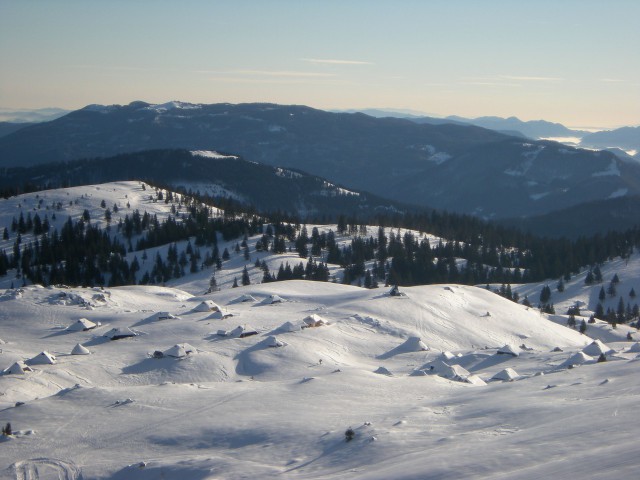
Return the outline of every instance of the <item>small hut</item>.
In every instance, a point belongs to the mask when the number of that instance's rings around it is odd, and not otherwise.
[[[181,344],[177,344],[163,352],[164,356],[176,358],[182,358],[192,354],[196,353],[196,349],[188,343]]]
[[[514,357],[518,357],[520,354],[517,348],[511,345],[507,344],[502,347],[497,349],[497,354],[502,355],[510,355]]]
[[[56,357],[53,355],[45,351],[44,351],[39,354],[26,362],[30,365],[35,365],[39,364],[41,365],[52,364],[56,364]]]
[[[269,336],[266,342],[267,342],[267,346],[271,348],[276,348],[283,347],[287,345],[287,343],[278,339],[274,336]]]
[[[244,338],[258,334],[257,330],[247,325],[242,325],[244,326],[239,326],[230,332],[230,335],[236,337],[240,338]]]
[[[323,318],[316,314],[312,314],[304,318],[303,321],[305,325],[305,328],[310,328],[323,326],[328,325],[329,322],[327,321]]]
[[[33,372],[33,369],[31,368],[22,361],[17,361],[9,367],[2,372],[5,374],[22,375],[28,372]]]
[[[81,318],[67,328],[67,330],[72,331],[87,331],[96,328],[97,324],[85,318]]]
[[[110,330],[103,335],[111,340],[117,340],[136,336],[137,334],[127,327],[118,327]]]
[[[221,310],[219,306],[211,300],[205,300],[200,303],[200,304],[195,307],[194,307],[193,311],[198,312],[216,312]]]

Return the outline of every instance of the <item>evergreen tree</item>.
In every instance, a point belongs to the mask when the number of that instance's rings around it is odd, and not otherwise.
[[[558,292],[564,292],[565,288],[564,282],[563,278],[560,278],[557,284],[557,288],[556,286]]]
[[[633,299],[634,298],[636,297],[636,293],[633,287],[632,287],[629,293],[629,297]],[[6,229],[5,230],[6,232]]]
[[[625,305],[622,296],[621,296],[619,300],[616,312],[617,323],[625,323],[626,319],[625,314]]]
[[[237,277],[234,277],[234,279],[233,283],[232,288],[238,288],[238,286]]]
[[[597,318],[603,320],[605,319],[605,314],[604,309],[602,303],[598,303],[596,306],[595,313],[594,311],[595,318]]]
[[[584,334],[586,331],[588,327],[587,328],[587,324],[583,318],[580,324],[580,328],[579,329],[580,333]]]
[[[595,281],[594,275],[592,270],[589,270],[585,278],[585,284],[588,285],[592,285]]]
[[[243,270],[242,277],[242,285],[245,286],[250,285],[250,277],[246,265]]]
[[[604,288],[605,287],[601,287],[598,297],[600,302],[603,302],[606,298],[606,294]]]
[[[551,291],[548,285],[546,285],[546,286],[542,288],[540,295],[540,302],[543,304],[547,304],[551,297]]]
[[[600,283],[601,283],[603,279],[601,270],[598,264],[594,268],[593,273],[595,282]]]

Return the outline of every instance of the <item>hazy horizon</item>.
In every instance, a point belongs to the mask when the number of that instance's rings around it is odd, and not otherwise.
[[[574,127],[607,128],[640,124],[640,60],[637,54],[640,32],[635,24],[640,15],[640,3],[630,0],[553,2],[549,0],[528,3],[491,0],[485,2],[403,1],[301,2],[274,1],[212,2],[192,0],[180,3],[144,0],[133,2],[82,2],[74,0],[20,2],[0,0],[0,105],[8,109],[53,107],[73,110],[89,104],[126,104],[139,99],[155,104],[175,100],[196,103],[236,103],[259,102],[306,105],[325,110],[377,108],[418,111],[437,116],[456,115],[471,118],[483,116],[516,117],[524,121],[542,119]]]

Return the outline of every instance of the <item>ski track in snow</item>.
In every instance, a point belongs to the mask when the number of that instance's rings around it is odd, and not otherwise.
[[[71,462],[50,458],[37,458],[16,462],[13,466],[17,480],[45,480],[52,479],[57,475],[57,480],[81,480],[82,476],[79,468]]]

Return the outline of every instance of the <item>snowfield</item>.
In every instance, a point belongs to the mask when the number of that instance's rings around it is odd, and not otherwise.
[[[241,239],[217,242],[221,253],[226,248],[231,256],[215,274],[219,291],[207,293],[214,266],[170,280],[165,286],[81,287],[24,285],[13,270],[0,279],[0,425],[11,424],[13,435],[0,436],[0,479],[25,480],[45,479],[158,480],[263,478],[304,479],[449,479],[636,478],[640,462],[637,452],[638,421],[636,411],[640,394],[640,336],[635,327],[596,321],[583,334],[566,326],[569,307],[580,306],[578,324],[596,309],[599,290],[618,275],[618,296],[602,299],[603,307],[615,309],[620,297],[632,304],[631,289],[640,292],[640,254],[602,264],[602,284],[585,285],[586,270],[572,277],[557,292],[556,280],[511,287],[535,306],[528,308],[503,298],[482,287],[439,285],[400,288],[401,296],[391,296],[389,288],[366,289],[337,283],[294,281],[260,284],[263,272],[254,264],[259,259],[275,274],[281,263],[307,263],[294,252],[279,254],[255,250],[258,235],[248,238],[249,260],[234,248]],[[0,221],[7,226],[15,216],[37,213],[59,229],[68,218],[79,219],[87,209],[91,222],[106,228],[105,209],[112,210],[110,235],[118,235],[117,222],[137,209],[164,219],[184,206],[158,200],[156,189],[138,182],[118,182],[27,194],[0,201]],[[150,269],[155,255],[167,256],[167,245],[127,255],[141,260],[140,276]],[[543,286],[551,287],[556,315],[542,314],[536,307]],[[231,288],[246,266],[252,285]],[[436,246],[441,239],[424,233],[410,232]],[[328,265],[331,278],[341,281],[340,267]],[[340,247],[351,243],[349,235],[336,235]],[[306,225],[323,233],[336,225]],[[11,251],[14,232],[0,247]],[[378,227],[368,226],[366,236],[377,236]],[[179,251],[186,249],[187,241],[175,242]],[[353,430],[353,440],[346,441],[346,430]],[[407,230],[392,230],[399,238]],[[34,241],[28,232],[22,242]],[[597,362],[602,351],[606,362]]]
[[[126,287],[99,289],[26,287],[0,296],[3,368],[46,350],[57,357],[54,365],[33,365],[34,372],[0,375],[0,423],[11,422],[15,435],[5,438],[0,451],[5,466],[1,478],[107,478],[122,479],[191,478],[536,478],[559,474],[565,478],[632,478],[637,468],[635,408],[639,394],[637,353],[625,353],[631,342],[614,342],[608,362],[561,368],[561,364],[592,341],[588,337],[549,320],[545,316],[477,287],[437,285],[401,289],[407,296],[390,297],[386,289],[370,290],[328,283],[293,281],[229,289],[199,297],[173,287]],[[429,370],[429,365],[442,360],[487,382],[484,387],[445,378]],[[192,345],[197,352],[180,358],[153,355],[180,343]],[[111,341],[103,334],[115,327],[129,327],[137,336]],[[81,317],[100,324],[95,330],[73,332],[66,329]],[[244,338],[218,335],[219,330],[229,332],[240,325],[258,333]],[[299,327],[313,313],[327,324],[298,330],[286,327],[287,322]],[[204,300],[213,300],[228,317],[196,308]],[[513,381],[491,380],[508,367],[520,375]],[[91,355],[69,355],[78,342],[90,350]],[[427,350],[402,347],[418,336]],[[519,356],[496,353],[509,344]],[[157,311],[169,312],[178,318],[157,319]],[[344,432],[352,426],[355,439],[346,443]],[[272,347],[274,335],[282,346]]]

